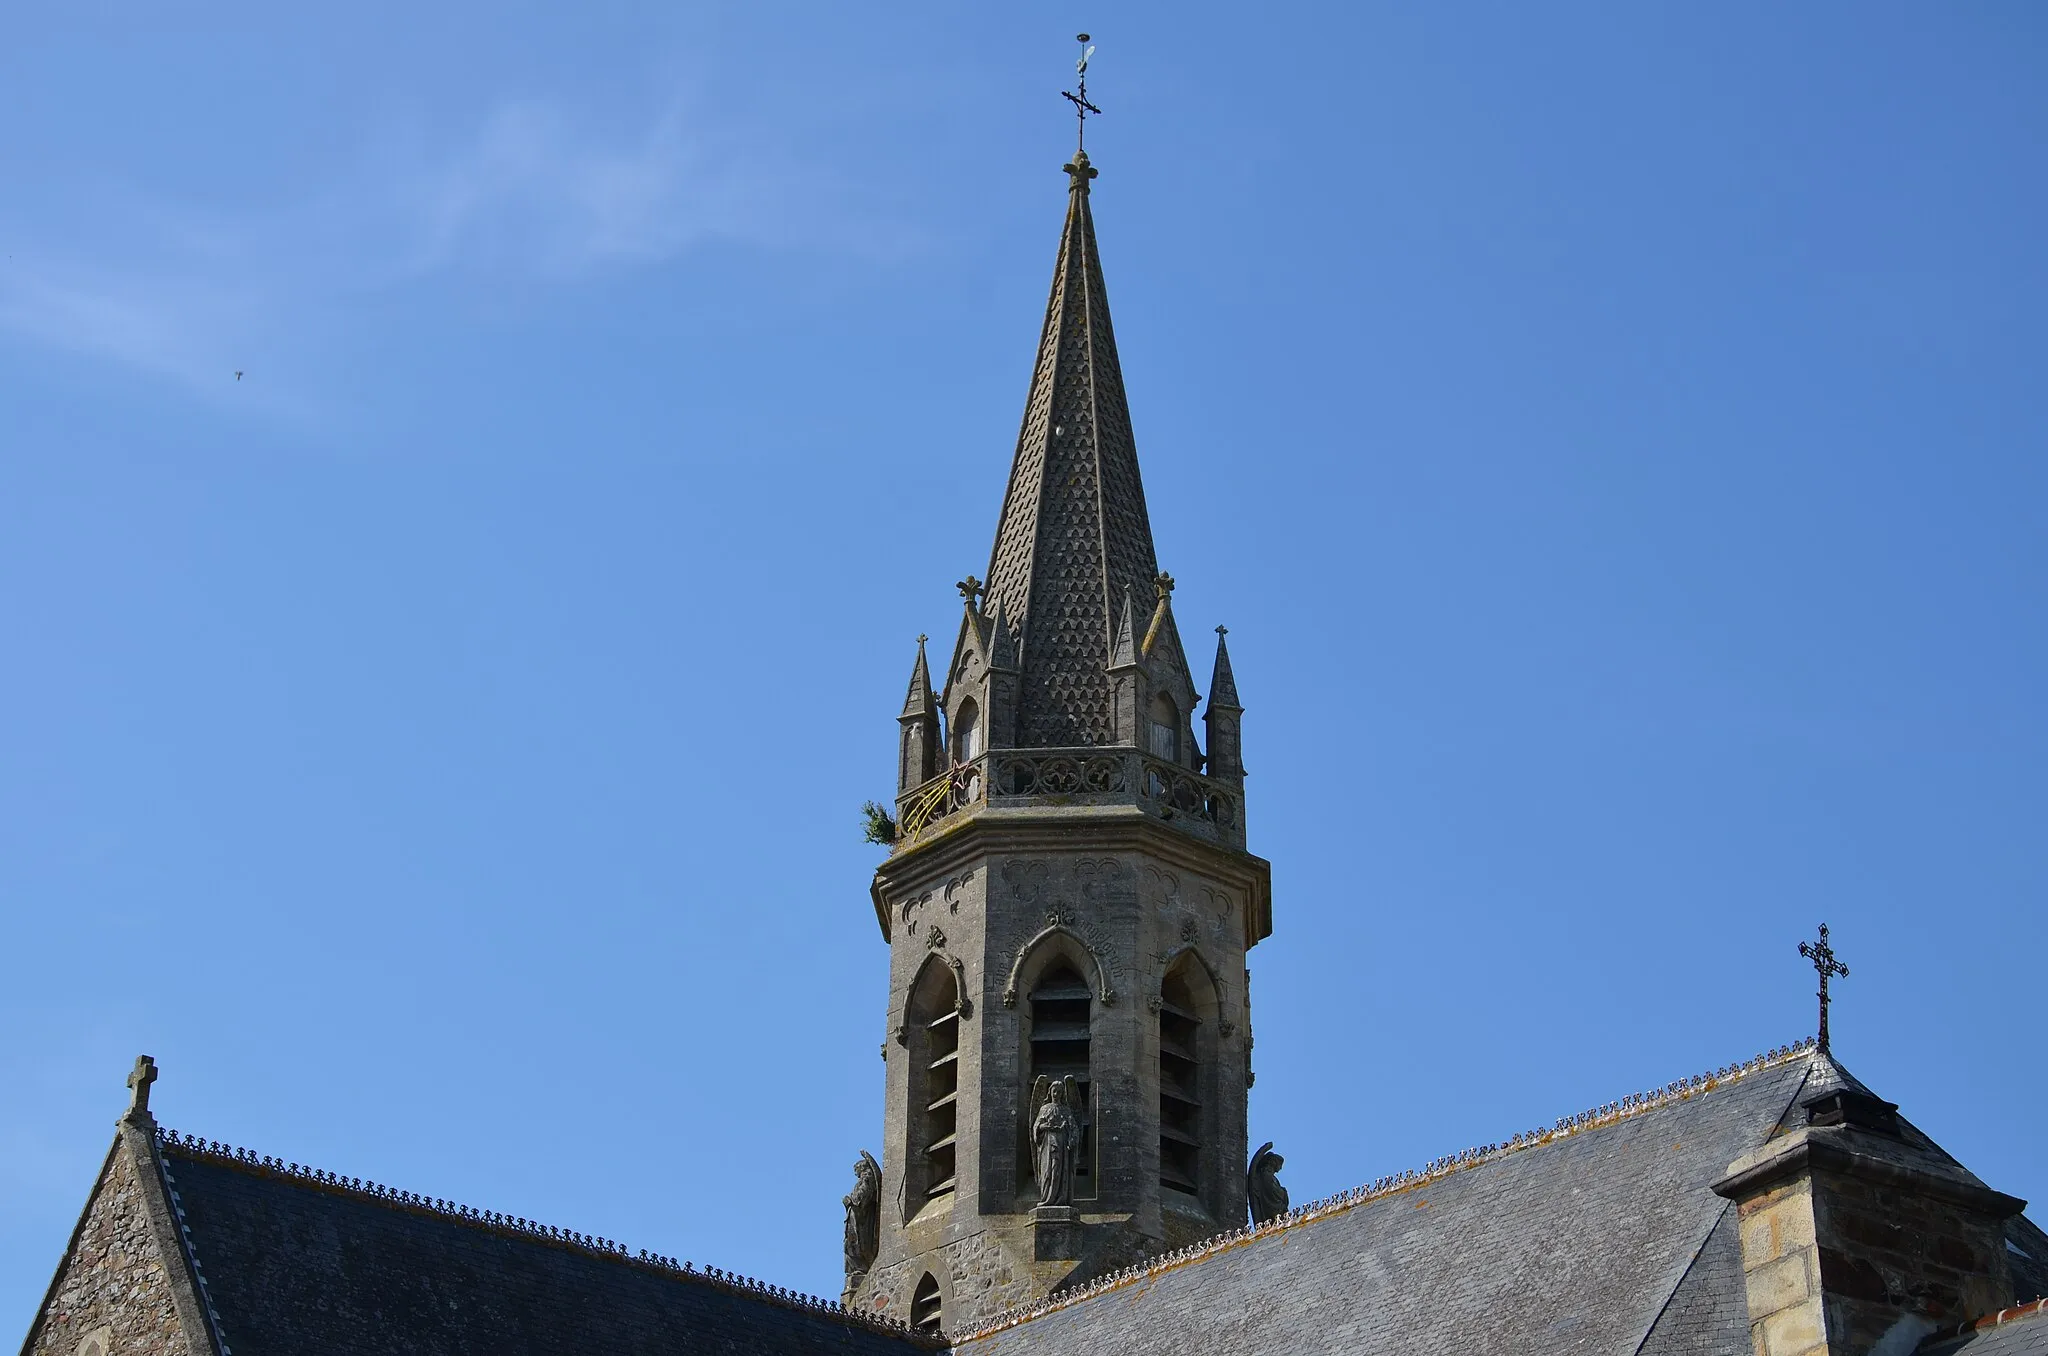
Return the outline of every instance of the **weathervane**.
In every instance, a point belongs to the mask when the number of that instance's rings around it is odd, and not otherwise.
[[[1847,977],[1850,973],[1848,967],[1837,960],[1829,941],[1829,928],[1823,923],[1819,929],[1818,943],[1801,942],[1798,949],[1801,955],[1812,962],[1819,976],[1819,1018],[1818,1050],[1823,1053],[1829,1052],[1829,1032],[1828,1011],[1830,1002],[1829,981],[1831,976]]]
[[[1091,114],[1100,115],[1102,111],[1088,100],[1086,78],[1089,62],[1096,48],[1090,44],[1090,35],[1084,32],[1077,35],[1077,40],[1082,46],[1082,53],[1077,63],[1078,92],[1063,91],[1063,96],[1076,106],[1078,127],[1077,134],[1077,150],[1085,146],[1085,119]]]

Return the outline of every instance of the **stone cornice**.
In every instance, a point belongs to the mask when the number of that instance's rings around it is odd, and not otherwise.
[[[1746,1197],[1795,1177],[1826,1171],[1929,1195],[2002,1220],[2025,1210],[2025,1201],[1938,1169],[1935,1165],[1913,1163],[1896,1154],[1878,1152],[1868,1141],[1871,1137],[1849,1128],[1808,1126],[1734,1161],[1727,1176],[1712,1184],[1712,1191],[1730,1200]]]
[[[1091,853],[1142,852],[1151,858],[1192,871],[1207,872],[1246,890],[1245,943],[1247,950],[1272,932],[1270,863],[1255,854],[1193,838],[1133,806],[986,807],[960,817],[941,832],[891,856],[877,868],[871,887],[871,899],[884,941],[892,940],[888,892],[910,881],[943,876],[990,853],[1006,851],[1071,851],[1084,848]]]

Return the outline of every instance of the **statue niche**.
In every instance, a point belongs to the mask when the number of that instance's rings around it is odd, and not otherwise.
[[[1075,1177],[1082,1137],[1082,1123],[1077,1107],[1079,1096],[1077,1081],[1071,1076],[1055,1079],[1041,1075],[1036,1081],[1033,1094],[1032,1137],[1034,1178],[1038,1188],[1038,1208],[1073,1206]]]

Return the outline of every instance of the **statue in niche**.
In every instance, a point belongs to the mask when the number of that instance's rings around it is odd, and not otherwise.
[[[1273,1151],[1273,1144],[1269,1140],[1252,1156],[1247,1174],[1247,1194],[1251,1221],[1254,1226],[1261,1225],[1285,1213],[1289,1207],[1288,1190],[1277,1180],[1277,1173],[1285,1165],[1283,1156]]]
[[[1034,1176],[1039,1193],[1039,1207],[1071,1207],[1082,1134],[1078,1084],[1072,1076],[1054,1079],[1043,1074],[1034,1082],[1032,1133]]]
[[[845,1214],[844,1237],[844,1258],[846,1274],[846,1290],[849,1295],[864,1277],[878,1250],[882,1175],[878,1164],[868,1151],[863,1149],[854,1167],[856,1182],[852,1191],[843,1198]]]

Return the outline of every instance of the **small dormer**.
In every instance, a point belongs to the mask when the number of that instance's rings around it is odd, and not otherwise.
[[[1172,613],[1171,596],[1174,585],[1171,575],[1158,576],[1154,609],[1138,649],[1138,661],[1144,671],[1145,700],[1138,732],[1140,748],[1155,757],[1198,772],[1203,766],[1203,754],[1193,735],[1193,715],[1199,700]]]
[[[1008,745],[1007,729],[1014,718],[1015,688],[1014,648],[999,605],[992,615],[979,611],[980,583],[971,576],[959,584],[965,603],[953,654],[939,701],[945,728],[945,760],[952,764],[966,764],[991,748]]]

